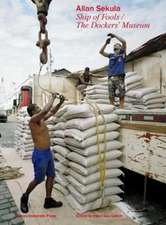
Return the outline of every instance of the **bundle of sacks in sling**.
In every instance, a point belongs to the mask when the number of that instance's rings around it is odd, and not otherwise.
[[[126,75],[125,81],[126,93],[125,102],[128,107],[134,109],[146,110],[147,109],[161,109],[166,107],[166,96],[160,93],[159,94],[159,90],[155,88],[145,87],[144,86],[142,82],[143,82],[143,77],[142,77],[135,72],[128,72]]]
[[[22,159],[31,159],[32,155],[32,151],[34,147],[34,146],[29,125],[30,118],[27,112],[27,107],[23,107],[18,111],[17,118],[17,124],[15,134],[15,146],[16,150]],[[53,120],[52,118],[47,121],[50,137],[54,137],[53,131],[54,127],[53,124]]]
[[[55,145],[53,148],[55,157],[58,162],[56,162],[56,183],[54,187],[64,193],[71,206],[79,212],[84,212],[108,206],[113,203],[121,200],[120,194],[124,192],[121,188],[122,182],[119,177],[123,174],[120,168],[122,165],[120,158],[123,155],[121,150],[122,146],[121,142],[118,140],[119,136],[119,128],[118,117],[114,112],[114,107],[110,105],[98,104],[100,105],[84,104],[79,105],[67,105],[60,109],[56,115],[57,123],[55,126],[57,130],[57,136],[53,141]]]
[[[23,107],[18,111],[17,118],[17,125],[15,133],[15,146],[16,150],[19,154],[22,159],[30,159],[31,157],[33,146],[33,142],[31,137],[31,133],[29,127],[29,122],[30,118],[27,112],[27,107]]]

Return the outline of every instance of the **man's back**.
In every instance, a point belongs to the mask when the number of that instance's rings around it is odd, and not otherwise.
[[[49,132],[47,127],[44,121],[42,120],[39,122],[31,122],[31,120],[29,124],[31,131],[32,137],[34,144],[34,146],[36,149],[45,150],[50,148],[50,141]]]

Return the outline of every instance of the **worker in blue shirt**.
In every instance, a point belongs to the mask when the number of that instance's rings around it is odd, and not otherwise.
[[[107,39],[105,43],[100,50],[100,52],[99,53],[105,57],[109,58],[108,73],[108,87],[110,103],[113,105],[115,104],[115,97],[119,97],[120,101],[120,108],[124,108],[125,87],[124,78],[125,80],[125,67],[126,47],[126,41],[122,38],[112,33],[108,34],[109,38]],[[104,51],[109,43],[110,45],[111,39],[115,38],[122,43],[118,43],[114,44],[113,48],[114,52],[112,53],[108,53]]]

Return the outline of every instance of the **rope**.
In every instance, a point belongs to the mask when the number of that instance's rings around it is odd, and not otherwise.
[[[41,89],[45,92],[50,93],[48,94],[52,94],[52,92],[47,89],[42,87],[40,81],[41,72],[43,68],[43,64],[40,64],[40,66],[38,74],[38,85],[40,88]]]
[[[97,107],[98,113],[99,111],[101,116],[102,116],[104,124],[104,147],[103,156],[101,152],[100,151],[101,157],[100,155],[102,162],[101,160],[101,165],[100,165],[101,167],[100,171],[103,171],[101,175],[102,177],[102,184],[101,184],[104,188],[105,176],[106,176],[105,173],[106,168],[105,167],[106,157],[107,143],[106,145],[107,140],[106,133],[107,132],[107,128],[104,116],[103,114],[100,110],[97,104],[95,102],[96,109]],[[98,137],[99,135],[99,128],[98,130]]]
[[[105,120],[104,116],[95,102],[95,105],[94,105],[86,100],[86,101],[91,107],[93,112],[94,112],[96,120],[96,137],[97,151],[99,156],[99,160],[98,162],[99,166],[100,178],[100,187],[102,199],[102,203],[103,203],[104,197],[104,192],[105,180],[106,174],[105,175],[106,167],[105,169],[106,156],[106,147],[107,149],[106,140],[106,132],[107,132]],[[98,120],[99,112],[101,116],[102,116],[104,124],[104,150],[102,154],[100,147],[99,128],[99,124]]]
[[[42,86],[40,82],[41,72],[43,68],[44,65],[42,64],[40,64],[39,72],[38,73],[38,77],[37,75],[38,79],[38,84],[39,88],[45,92],[49,93],[50,94],[56,93],[57,98],[61,97],[60,96],[60,94],[56,92],[48,91],[50,90],[43,87]],[[67,100],[67,99],[66,98],[66,100]]]

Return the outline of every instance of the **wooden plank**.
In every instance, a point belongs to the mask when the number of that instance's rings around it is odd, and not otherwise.
[[[152,115],[148,114],[150,115],[141,114],[137,114],[135,115],[131,115],[133,121],[145,121],[145,117],[147,117],[146,121],[147,120],[148,121],[151,120],[149,121],[159,122],[166,123],[166,115],[156,115],[150,114]],[[149,116],[149,120],[148,118]],[[152,118],[154,119],[151,119]]]
[[[160,123],[156,123],[142,122],[135,122],[127,121],[129,122],[123,121],[120,122],[121,128],[136,130],[149,132],[160,133],[166,134],[166,125],[164,125]]]

